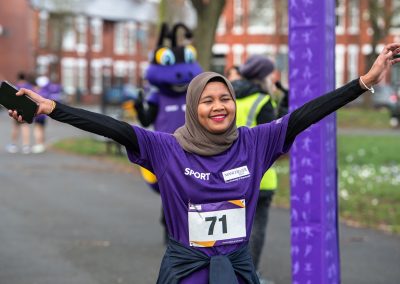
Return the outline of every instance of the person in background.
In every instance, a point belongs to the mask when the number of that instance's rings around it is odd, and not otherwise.
[[[254,126],[270,122],[277,118],[277,105],[271,95],[277,90],[273,81],[275,67],[273,62],[267,57],[260,55],[253,55],[248,58],[245,63],[238,68],[239,73],[232,76],[232,71],[230,77],[235,79],[232,82],[236,95],[237,115],[236,120],[237,126],[255,127]],[[270,206],[275,192],[278,186],[277,174],[275,169],[272,166],[264,175],[259,186],[260,193],[258,198],[251,236],[249,244],[251,253],[255,268],[260,278],[260,283],[273,283],[260,277],[259,267],[260,259],[264,246]]]
[[[30,145],[30,126],[27,124],[22,124],[16,121],[12,122],[11,138],[11,142],[6,145],[6,151],[10,153],[16,153],[20,151],[24,154],[28,154],[31,152]],[[18,89],[22,88],[33,89],[34,85],[29,82],[25,73],[20,72],[17,79],[16,86]],[[20,149],[19,143],[20,137],[22,144]]]
[[[51,83],[47,76],[39,76],[36,80],[36,87],[35,89],[39,94],[45,98],[55,100],[59,100],[61,96],[61,86],[58,84]],[[46,115],[42,115],[35,116],[34,123],[34,131],[35,145],[32,146],[32,153],[38,154],[45,152],[46,148],[45,140]]]
[[[239,67],[235,65],[234,65],[230,67],[229,67],[225,73],[226,74],[226,78],[231,82],[242,79],[242,78],[239,72]]]

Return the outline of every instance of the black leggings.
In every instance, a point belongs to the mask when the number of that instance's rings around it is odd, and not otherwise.
[[[267,226],[268,224],[269,210],[275,191],[276,190],[261,190],[260,193],[257,204],[256,211],[253,223],[249,246],[250,246],[250,250],[255,268],[257,271],[258,269],[263,247],[264,247]]]

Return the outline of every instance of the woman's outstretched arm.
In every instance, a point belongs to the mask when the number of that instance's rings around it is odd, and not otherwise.
[[[307,103],[290,114],[288,126],[285,139],[285,145],[290,145],[294,140],[297,135],[310,126],[350,102],[354,100],[363,93],[374,85],[378,84],[385,76],[392,65],[400,62],[400,58],[394,56],[400,54],[400,43],[394,43],[386,46],[380,54],[369,71],[358,79],[351,82],[342,87],[322,96],[319,97]]]
[[[22,89],[16,95],[20,95],[26,94],[39,104],[39,106],[37,114],[46,114],[58,121],[69,124],[82,130],[104,136],[114,140],[135,153],[139,153],[139,147],[136,134],[132,126],[123,121],[120,121],[105,115],[76,108],[61,104],[44,98],[32,91],[27,89]],[[17,115],[17,111],[9,110],[9,115],[22,123],[22,117]]]
[[[285,140],[285,145],[288,145],[292,143],[297,135],[313,124],[355,99],[366,91],[359,86],[358,80],[353,80],[353,81],[340,88],[333,91],[310,101],[294,111],[290,115]]]

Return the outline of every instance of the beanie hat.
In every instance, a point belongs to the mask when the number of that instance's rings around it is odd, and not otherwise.
[[[273,72],[274,68],[274,64],[271,60],[264,56],[260,55],[251,55],[246,61],[239,69],[240,69],[240,74],[244,77],[249,80],[258,79],[258,80],[262,80],[268,75]]]

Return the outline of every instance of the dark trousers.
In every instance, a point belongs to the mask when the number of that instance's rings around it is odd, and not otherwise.
[[[256,210],[251,233],[249,247],[250,245],[250,250],[256,271],[257,269],[258,271],[260,259],[264,245],[266,232],[268,221],[269,210],[273,197],[275,190],[260,190],[260,194],[258,200]]]
[[[164,245],[168,245],[169,235],[167,227],[163,210],[163,208],[161,208],[160,221],[161,224],[163,228],[163,241]]]

